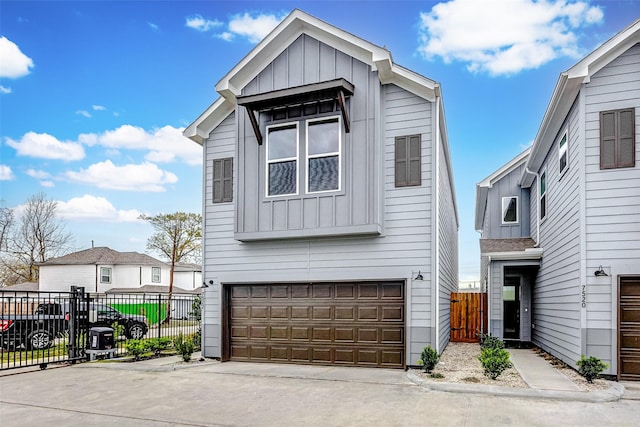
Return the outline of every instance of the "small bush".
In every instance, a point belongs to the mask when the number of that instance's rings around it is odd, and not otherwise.
[[[439,360],[439,356],[436,350],[429,345],[423,349],[420,360],[421,364],[424,368],[425,372],[431,372],[438,362]]]
[[[437,372],[430,374],[430,377],[436,379],[441,379],[445,378],[445,375],[441,373]]]
[[[161,337],[159,338],[155,338],[147,340],[149,350],[153,352],[157,357],[163,349],[164,350],[170,347],[171,343],[171,339],[167,337]]]
[[[480,345],[482,349],[493,348],[497,348],[504,349],[504,342],[497,337],[493,336],[489,334],[481,334],[480,337]]]
[[[181,332],[174,340],[174,346],[178,354],[182,356],[184,361],[186,362],[190,361],[192,354],[194,350],[194,344],[192,338],[188,336],[186,338]]]
[[[593,383],[593,380],[598,378],[601,373],[609,367],[609,365],[603,362],[598,358],[593,356],[586,358],[581,354],[581,359],[577,363],[579,369],[579,373],[586,379],[588,383]]]
[[[143,340],[135,340],[131,339],[133,340],[129,340],[125,343],[125,347],[128,354],[134,357],[135,360],[139,360],[141,356],[145,353],[149,351],[149,346],[147,341]]]
[[[504,371],[512,366],[509,359],[510,357],[509,353],[503,348],[483,348],[481,354],[478,358],[481,363],[484,370],[484,375],[494,380]]]

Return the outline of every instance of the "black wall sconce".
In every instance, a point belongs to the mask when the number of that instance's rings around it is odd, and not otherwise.
[[[595,271],[594,275],[597,277],[604,277],[609,275],[604,271],[602,266],[600,265],[598,270]]]
[[[424,280],[423,275],[422,276],[420,269],[417,275],[414,279],[415,280]]]

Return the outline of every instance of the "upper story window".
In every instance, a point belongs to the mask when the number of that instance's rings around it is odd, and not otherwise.
[[[152,282],[155,283],[159,283],[161,280],[161,268],[159,267],[152,267]]]
[[[547,213],[546,198],[546,171],[540,175],[540,197],[539,210],[540,210],[539,214],[541,220],[545,218]]]
[[[338,117],[333,117],[327,119],[311,120],[307,121],[306,149],[307,157],[307,193],[340,190],[340,182],[341,138],[340,123]]]
[[[518,196],[513,196],[509,197],[502,197],[502,224],[513,224],[518,223]]]
[[[233,158],[226,158],[222,159],[213,159],[213,188],[212,203],[218,203],[229,202],[233,201]]]
[[[559,169],[560,177],[568,168],[568,132],[565,130],[559,142],[558,150],[559,156]]]
[[[417,186],[421,185],[421,135],[413,135],[411,136],[403,136],[395,138],[395,187]]]
[[[298,127],[297,123],[289,123],[287,124],[267,127],[267,196],[288,195],[298,194]]]
[[[625,109],[601,112],[600,115],[600,168],[605,169],[635,167],[635,108]]]
[[[111,282],[112,273],[112,269],[107,267],[101,267],[100,270],[100,283],[105,283],[110,284]]]

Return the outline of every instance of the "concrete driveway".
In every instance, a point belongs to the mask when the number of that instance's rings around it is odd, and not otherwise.
[[[499,397],[483,394],[462,394],[427,390],[409,381],[406,372],[398,370],[233,363],[209,362],[187,366],[159,360],[139,363],[92,363],[0,376],[0,422],[3,427],[33,425],[80,426],[241,426],[387,426],[462,425],[485,426],[507,425],[566,426],[636,426],[640,402],[629,400],[605,403],[588,403]]]

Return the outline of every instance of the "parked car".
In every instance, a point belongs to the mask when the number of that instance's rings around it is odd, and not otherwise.
[[[24,345],[27,350],[39,350],[48,348],[52,345],[55,338],[60,336],[68,330],[68,317],[61,313],[55,314],[41,313],[36,311],[34,314],[20,315],[3,315],[0,319],[0,341],[3,348],[13,349]]]
[[[60,303],[54,302],[40,303],[34,313],[27,315],[5,315],[0,318],[0,342],[4,348],[16,348],[23,345],[28,349],[40,350],[50,347],[56,338],[61,336],[68,331],[70,320],[70,309],[69,302]],[[87,311],[86,303],[79,303],[77,317],[81,328],[102,327],[123,326],[124,334],[128,339],[142,339],[148,330],[145,316],[125,314],[105,304],[91,302]]]

